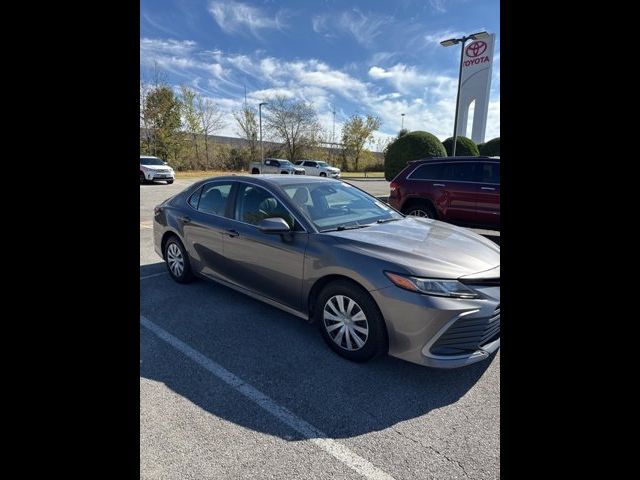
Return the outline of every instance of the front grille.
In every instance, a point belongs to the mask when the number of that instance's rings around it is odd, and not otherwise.
[[[462,355],[475,352],[480,348],[485,345],[492,342],[500,337],[500,306],[499,304],[491,317],[475,318],[462,318],[453,323],[439,339],[435,343],[430,350],[434,355]]]

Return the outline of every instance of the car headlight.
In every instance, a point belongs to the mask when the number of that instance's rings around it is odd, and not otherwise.
[[[387,277],[397,286],[407,290],[430,295],[458,298],[477,298],[481,295],[460,282],[456,280],[422,278],[418,277],[401,275],[389,272],[384,272]]]

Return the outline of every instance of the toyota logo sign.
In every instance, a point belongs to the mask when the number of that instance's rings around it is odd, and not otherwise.
[[[475,41],[469,45],[466,49],[466,55],[473,58],[477,57],[481,55],[485,52],[487,48],[487,44],[483,41]]]

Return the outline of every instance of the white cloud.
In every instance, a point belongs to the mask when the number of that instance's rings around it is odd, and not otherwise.
[[[327,36],[335,36],[335,32],[351,35],[360,44],[367,47],[372,45],[374,40],[382,33],[381,28],[385,25],[393,22],[393,17],[380,15],[371,13],[365,14],[355,7],[350,11],[346,11],[336,14],[323,14],[312,17],[312,27],[315,32]]]
[[[284,11],[280,10],[274,17],[268,15],[258,8],[244,3],[232,1],[220,1],[214,0],[209,3],[209,11],[220,28],[228,34],[248,32],[258,38],[261,30],[275,29],[280,30],[285,26],[283,22]]]
[[[465,33],[451,29],[445,29],[426,34],[422,37],[426,45],[439,45],[441,41],[453,38],[459,38],[465,35],[463,34]]]

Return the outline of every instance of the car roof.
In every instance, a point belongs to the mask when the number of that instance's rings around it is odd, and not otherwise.
[[[409,163],[426,162],[447,162],[465,160],[495,160],[499,161],[501,157],[477,156],[456,156],[454,157],[430,157],[421,159],[417,159],[409,162]]]
[[[339,180],[323,177],[300,175],[265,174],[255,174],[253,175],[229,175],[217,177],[211,177],[200,181],[199,184],[205,183],[209,181],[253,181],[258,184],[267,185],[285,185],[311,183],[341,183],[341,181]]]

